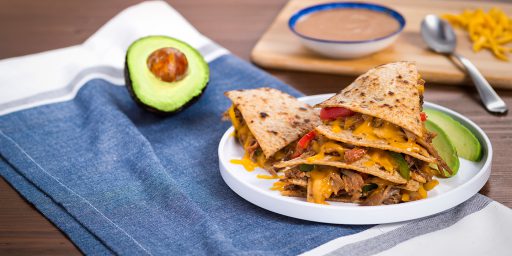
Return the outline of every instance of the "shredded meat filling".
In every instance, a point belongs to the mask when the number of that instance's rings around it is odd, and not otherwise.
[[[386,197],[383,201],[383,204],[387,205],[392,204],[397,204],[401,201],[401,197],[400,190],[396,188],[391,188],[389,192],[388,191],[387,199]]]
[[[428,131],[427,131],[425,135],[425,142],[430,143],[432,143],[432,141],[437,135],[438,134]]]
[[[306,173],[296,169],[290,169],[285,172],[285,176],[286,178],[305,179],[306,177]]]
[[[410,168],[414,166],[415,165],[415,161],[414,158],[408,155],[405,154],[403,155],[405,160]]]
[[[268,161],[266,161],[264,167],[263,165],[263,169],[267,170],[268,171],[270,175],[275,176],[277,176],[278,175],[276,169],[273,165],[273,160],[271,159]]]
[[[249,142],[247,142],[248,148],[247,146],[246,151],[249,155],[251,159],[254,159],[254,154],[259,147],[259,145],[257,141],[253,138],[251,137]]]
[[[345,191],[352,195],[352,199],[357,200],[361,196],[362,188],[364,184],[364,181],[361,175],[352,171],[344,170],[342,170],[343,175],[342,179],[344,184]]]
[[[350,116],[351,120],[352,121],[350,126],[347,127],[345,126],[346,118],[339,118],[337,121],[341,122],[338,124],[343,127],[345,127],[345,129],[353,130],[361,124],[364,120],[363,115],[359,113],[355,113],[354,115]],[[332,120],[328,120],[330,121],[324,121],[325,124],[330,125],[335,121]]]
[[[345,186],[343,181],[339,174],[335,173],[333,173],[330,175],[331,183],[331,187],[334,193],[335,194],[337,195]]]
[[[399,195],[400,195],[399,190],[390,185],[384,187],[382,186],[373,191],[362,204],[362,205],[367,206],[373,206],[380,205],[384,203],[390,204],[394,202],[395,200],[400,201]]]
[[[361,148],[353,148],[355,149],[351,149],[344,152],[344,158],[345,162],[350,163],[354,162],[360,159],[366,154],[366,150]]]

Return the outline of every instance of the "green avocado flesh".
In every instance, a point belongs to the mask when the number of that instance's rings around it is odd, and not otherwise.
[[[454,176],[458,172],[459,166],[459,160],[456,149],[451,142],[448,136],[438,125],[428,119],[425,123],[425,127],[426,127],[428,131],[436,133],[438,135],[433,139],[432,143],[434,147],[437,151],[442,159],[445,161],[452,171],[452,175],[446,172],[443,174],[447,177]]]
[[[481,144],[471,131],[462,125],[451,117],[439,111],[434,110],[430,109],[425,109],[424,112],[427,113],[428,119],[436,124],[444,131],[455,147],[459,156],[468,160],[473,161],[479,161],[482,156],[482,151]]]
[[[208,65],[199,52],[186,43],[176,39],[164,36],[150,36],[141,38],[131,44],[126,53],[125,76],[127,87],[130,93],[137,103],[146,109],[155,112],[167,114],[176,112],[189,105],[202,94],[209,80],[209,69]],[[179,50],[186,56],[188,63],[188,69],[185,77],[181,80],[170,82],[163,81],[152,73],[148,67],[147,62],[148,57],[156,50],[167,47],[171,47]]]

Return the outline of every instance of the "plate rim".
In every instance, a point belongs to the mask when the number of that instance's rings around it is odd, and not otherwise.
[[[468,180],[459,186],[445,193],[440,194],[435,197],[401,204],[373,206],[361,206],[353,204],[341,205],[326,205],[314,204],[298,200],[292,197],[286,197],[278,195],[269,191],[261,191],[261,189],[251,184],[241,181],[237,185],[234,181],[239,179],[228,171],[227,164],[223,158],[222,153],[225,145],[234,130],[231,125],[223,135],[219,143],[218,149],[219,169],[224,182],[237,194],[251,203],[268,210],[276,213],[295,218],[324,223],[339,224],[378,224],[399,222],[429,216],[447,210],[464,202],[476,194],[485,184],[489,178],[491,170],[493,151],[492,145],[486,133],[476,124],[470,119],[455,111],[437,104],[425,101],[423,107],[441,110],[458,120],[468,124],[470,127],[465,126],[474,132],[477,132],[476,136],[482,144],[483,154],[481,161],[483,164],[476,174]],[[385,218],[379,217],[374,219],[362,220],[345,220],[341,217],[339,221],[327,216],[306,217],[299,213],[289,215],[288,208],[321,209],[330,212],[343,211],[349,211],[349,215],[367,214],[368,211],[400,212],[401,210],[418,206],[423,209],[427,204],[427,211],[417,214],[413,217],[403,217]],[[325,99],[335,94],[331,93],[329,94],[321,94],[306,96],[298,98],[301,101],[310,101],[316,99]],[[264,201],[267,199],[278,200],[273,203],[284,203],[286,207],[280,204],[274,205]],[[455,203],[451,201],[445,202],[451,196],[459,199]],[[436,210],[428,209],[428,205],[437,205]],[[258,194],[265,198],[258,198]],[[245,188],[239,186],[241,185],[245,186]]]

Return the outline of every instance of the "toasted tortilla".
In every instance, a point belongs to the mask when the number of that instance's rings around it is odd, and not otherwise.
[[[333,132],[331,127],[323,124],[315,128],[317,132],[332,140],[338,141],[357,146],[365,147],[374,148],[396,152],[406,154],[418,159],[424,161],[431,163],[436,163],[437,159],[430,155],[425,148],[425,155],[420,154],[415,152],[411,152],[404,149],[398,148],[391,146],[387,140],[383,139],[369,140],[361,138],[355,135],[349,130],[342,130],[339,132]],[[419,147],[423,148],[420,144]]]
[[[398,188],[410,191],[418,191],[420,186],[420,183],[417,181],[410,179],[405,185],[399,186],[398,187]]]
[[[297,158],[287,161],[278,163],[273,166],[280,168],[291,167],[296,166],[301,164],[318,165],[323,165],[353,170],[363,173],[369,174],[383,179],[397,184],[406,184],[407,180],[400,176],[400,175],[396,170],[392,173],[385,170],[381,170],[379,165],[365,166],[364,163],[372,160],[367,154],[364,157],[356,161],[349,164],[333,160],[328,156],[321,160],[308,161],[306,157],[301,157]]]
[[[411,62],[397,62],[379,66],[372,69],[360,76],[351,84],[344,89],[339,93],[325,101],[315,106],[320,108],[329,107],[343,107],[353,111],[371,116],[377,117],[406,129],[421,138],[425,136],[425,129],[420,119],[420,114],[422,110],[422,89],[424,82],[419,75],[415,64]]]
[[[267,159],[292,142],[298,139],[308,132],[312,130],[321,123],[318,113],[309,105],[298,100],[292,96],[272,88],[260,88],[256,89],[227,91],[225,94],[233,103],[235,107],[239,110],[248,126],[249,129],[257,141]]]

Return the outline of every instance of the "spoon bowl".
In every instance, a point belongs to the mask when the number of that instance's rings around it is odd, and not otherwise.
[[[421,33],[424,40],[430,48],[436,52],[444,54],[449,54],[454,53],[457,41],[456,36],[452,28],[448,23],[434,15],[427,15],[421,24]]]
[[[497,114],[507,114],[508,108],[504,101],[501,99],[477,68],[470,60],[456,53],[455,52],[457,41],[455,33],[450,24],[435,15],[427,15],[423,20],[421,24],[421,32],[423,39],[434,52],[454,57],[462,64],[471,78],[480,96],[482,103],[489,112]]]

